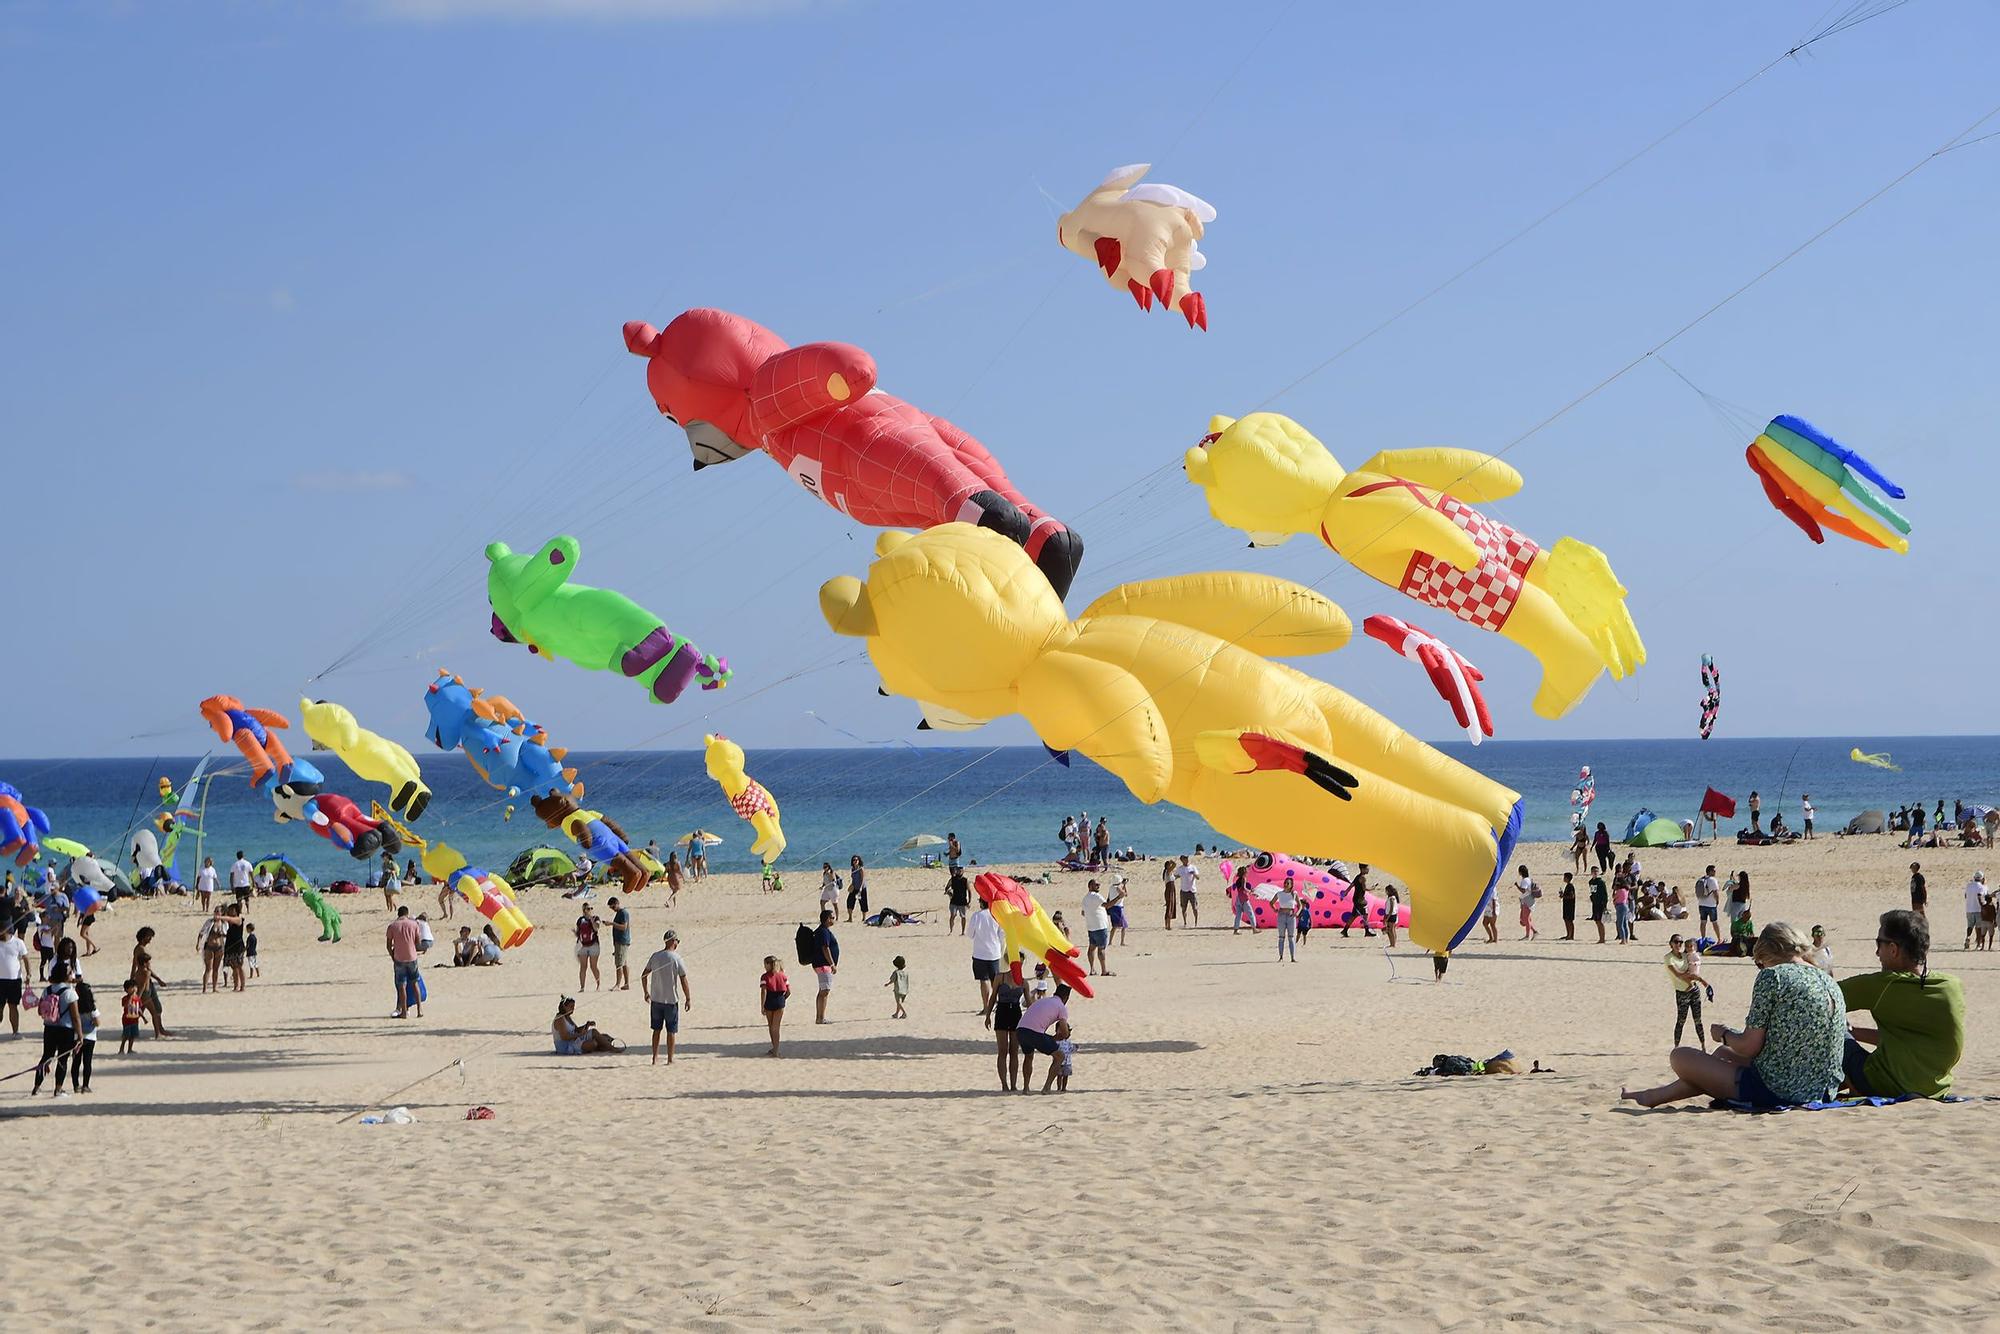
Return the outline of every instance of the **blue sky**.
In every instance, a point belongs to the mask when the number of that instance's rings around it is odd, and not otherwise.
[[[1531,659],[1368,582],[1307,543],[1253,553],[1170,467],[1214,412],[1247,410],[1808,35],[1825,3],[1747,6],[1095,5],[1085,12],[906,3],[754,4],[436,0],[168,5],[131,2],[0,7],[0,110],[12,127],[0,432],[7,441],[15,622],[7,638],[8,754],[150,753],[203,747],[195,701],[218,690],[290,712],[306,682],[386,733],[417,738],[422,687],[439,664],[518,699],[573,746],[698,745],[704,725],[764,746],[907,737],[916,718],[818,618],[814,590],[831,574],[863,571],[871,535],[804,495],[766,458],[692,474],[683,436],[657,418],[619,325],[718,304],[797,341],[845,339],[872,351],[887,389],[966,426],[1089,545],[1072,608],[1121,579],[1237,567],[1315,582],[1356,617],[1391,610],[1444,634],[1485,670],[1502,737],[1690,735],[1704,650],[1725,669],[1724,735],[1992,731],[1973,699],[2000,644],[1990,587],[2000,138],[1942,156],[1667,350],[1668,361],[1749,418],[1803,414],[1903,480],[1917,528],[1910,557],[1808,542],[1768,508],[1741,457],[1746,439],[1661,366],[1645,364],[1510,451],[1527,488],[1492,511],[1548,543],[1567,533],[1604,546],[1626,583],[1653,661],[1554,724],[1530,715]],[[1991,5],[1918,0],[1786,61],[1421,309],[1275,401],[1352,464],[1387,445],[1501,447],[1696,315],[1993,107]],[[494,537],[528,548],[561,531],[582,539],[581,579],[626,591],[740,669],[731,690],[658,709],[622,680],[542,663],[488,638],[480,547]],[[1113,166],[1135,160],[1211,200],[1208,335],[1134,307],[1056,245],[1053,220]],[[1418,671],[1360,638],[1341,654],[1301,663],[1429,738],[1454,732]],[[1030,741],[1012,722],[981,736]]]

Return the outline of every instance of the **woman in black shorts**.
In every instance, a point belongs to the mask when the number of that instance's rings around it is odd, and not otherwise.
[[[853,922],[857,901],[864,919],[869,915],[869,905],[864,862],[858,854],[851,857],[851,868],[846,902],[847,918],[848,922]]]
[[[993,1006],[992,1027],[996,1040],[996,1065],[1003,1091],[1016,1091],[1018,1086],[1020,1053],[1017,1041],[1017,1032],[1023,1010],[1024,988],[1004,966],[996,980]]]

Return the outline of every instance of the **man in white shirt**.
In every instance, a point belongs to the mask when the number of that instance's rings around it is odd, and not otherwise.
[[[1694,888],[1698,914],[1697,936],[1705,934],[1710,939],[1721,939],[1719,924],[1720,890],[1716,875],[1716,866],[1711,864],[1706,867],[1704,874],[1695,881]]]
[[[662,1031],[666,1034],[667,1064],[673,1063],[683,1001],[691,1010],[691,985],[686,967],[678,951],[679,938],[677,932],[669,930],[663,935],[663,947],[650,956],[642,972],[642,996],[649,1003],[653,1061],[657,1066]]]
[[[25,984],[28,951],[26,943],[16,934],[12,919],[0,920],[0,1009],[4,1009],[14,1034],[19,1034],[20,1006]]]
[[[1088,942],[1086,957],[1087,971],[1111,977],[1107,957],[1111,923],[1106,900],[1096,879],[1089,881],[1082,904],[1083,916]]]
[[[230,868],[230,888],[238,899],[248,897],[254,870],[240,849]]]
[[[1189,856],[1184,854],[1180,856],[1177,874],[1180,913],[1183,920],[1191,926],[1198,926],[1198,868],[1190,864]]]
[[[1004,933],[987,905],[982,902],[980,908],[972,914],[967,933],[972,955],[973,975],[979,986],[982,999],[981,1015],[989,1027],[996,984],[1005,951]]]
[[[1966,929],[1964,949],[1971,949],[1974,934],[1981,921],[1983,902],[1988,891],[1983,870],[1975,872],[1973,878],[1965,887]]]
[[[1802,794],[1802,815],[1803,837],[1811,840],[1814,836],[1814,825],[1815,809],[1808,794]]]

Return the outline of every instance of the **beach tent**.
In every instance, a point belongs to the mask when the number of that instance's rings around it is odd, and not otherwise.
[[[1644,848],[1664,846],[1684,841],[1687,836],[1680,823],[1663,817],[1650,817],[1650,813],[1643,811],[1639,814],[1649,815],[1648,821],[1636,830],[1629,829],[1625,842],[1629,846]]]
[[[284,878],[282,871],[289,869],[292,881],[298,889],[316,889],[314,882],[295,864],[285,854],[270,854],[253,864],[257,871],[268,871],[280,884]]]
[[[1841,832],[1845,834],[1879,834],[1887,831],[1887,819],[1884,811],[1876,809],[1862,811],[1851,819]]]
[[[510,881],[520,884],[551,880],[574,873],[577,864],[570,855],[558,849],[543,845],[524,850],[513,859],[509,866],[508,877]]]
[[[1657,818],[1649,808],[1640,808],[1630,819],[1620,841],[1631,844],[1636,836]]]

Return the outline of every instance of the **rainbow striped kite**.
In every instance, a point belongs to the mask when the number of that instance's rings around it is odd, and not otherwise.
[[[1774,418],[1746,451],[1746,461],[1759,478],[1770,501],[1816,543],[1824,543],[1823,528],[1870,546],[1908,553],[1911,524],[1864,483],[1863,479],[1896,500],[1906,494],[1865,459],[1798,418],[1786,415]]]

